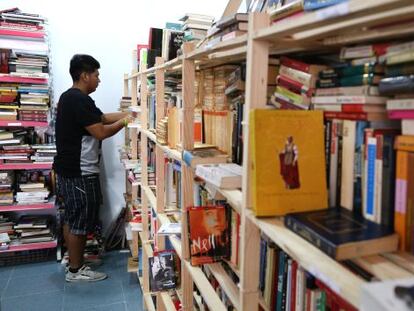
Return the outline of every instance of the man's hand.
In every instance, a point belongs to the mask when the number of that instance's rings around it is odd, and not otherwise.
[[[107,113],[102,115],[101,119],[103,124],[106,125],[112,124],[130,115],[130,112],[116,112],[114,113]]]

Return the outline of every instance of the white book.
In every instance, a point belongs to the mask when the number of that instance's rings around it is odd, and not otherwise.
[[[204,164],[196,166],[196,175],[200,177],[206,181],[220,188],[227,189],[232,189],[241,188],[242,167],[236,164],[230,163],[228,164]]]
[[[414,119],[403,119],[402,122],[402,135],[414,135]]]
[[[166,224],[162,224],[157,233],[161,235],[169,235],[173,234],[180,235],[181,233],[181,223],[170,223]]]

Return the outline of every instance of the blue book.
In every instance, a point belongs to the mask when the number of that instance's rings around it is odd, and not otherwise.
[[[362,181],[363,169],[364,155],[363,151],[364,147],[364,137],[365,129],[369,127],[369,123],[365,121],[357,121],[356,124],[355,150],[354,173],[354,198],[353,207],[354,211],[362,215]]]
[[[286,227],[294,232],[331,257],[337,260],[342,260],[365,256],[396,251],[398,246],[398,236],[389,227],[372,222],[357,214],[347,209],[339,207],[316,211],[287,214],[284,219]]]
[[[304,3],[304,11],[311,11],[316,10],[327,7],[344,2],[349,1],[347,0],[305,0]]]

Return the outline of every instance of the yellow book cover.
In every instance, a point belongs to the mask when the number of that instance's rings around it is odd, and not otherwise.
[[[250,112],[250,146],[252,165],[251,181],[253,204],[253,210],[257,216],[281,216],[289,213],[323,209],[327,207],[327,191],[325,165],[323,111],[267,110],[256,109]]]

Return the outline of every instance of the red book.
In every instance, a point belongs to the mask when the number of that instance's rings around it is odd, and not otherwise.
[[[412,110],[390,110],[392,111],[388,111],[388,117],[391,119],[414,119],[414,111]]]
[[[42,32],[34,32],[26,31],[14,30],[0,29],[0,35],[9,36],[23,37],[32,38],[44,38],[44,35],[46,35]]]
[[[293,92],[301,94],[304,94],[308,96],[312,96],[313,92],[313,89],[310,89],[302,84],[285,76],[281,75],[278,75],[276,79],[276,83],[281,86]]]
[[[326,119],[332,119],[353,120],[361,120],[372,121],[387,120],[387,114],[385,113],[379,113],[357,112],[353,113],[345,112],[336,112],[326,111],[325,110],[324,115]]]
[[[386,111],[385,106],[386,105],[374,104],[367,105],[365,104],[342,104],[341,109],[342,107],[342,112],[384,112]]]
[[[193,265],[198,265],[215,262],[224,259],[228,259],[230,254],[230,226],[229,219],[226,207],[222,206],[199,206],[197,207],[189,207],[187,211],[188,215],[188,221],[189,239],[191,263]]]
[[[355,307],[348,302],[335,292],[329,287],[321,281],[318,279],[315,280],[317,286],[321,289],[326,292],[326,294],[330,296],[331,300],[337,304],[341,310],[348,311],[359,311]]]
[[[304,72],[309,73],[314,75],[318,74],[321,70],[325,69],[328,67],[321,65],[317,65],[309,64],[293,59],[283,56],[282,56],[280,60],[280,63],[285,66]]]

